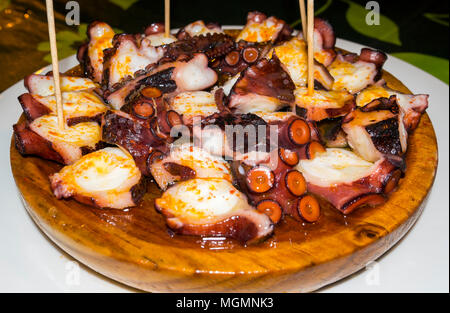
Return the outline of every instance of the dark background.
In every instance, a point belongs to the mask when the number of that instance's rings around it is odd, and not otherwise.
[[[380,13],[394,22],[398,28],[401,45],[381,40],[362,34],[353,28],[347,17],[349,6],[348,0],[315,0],[316,11],[325,6],[325,10],[318,15],[328,20],[333,26],[338,37],[383,50],[388,53],[411,52],[439,58],[440,73],[433,73],[433,68],[429,71],[448,83],[448,60],[449,50],[448,27],[448,1],[429,0],[425,1],[377,1],[380,5]],[[0,92],[28,74],[48,64],[49,56],[44,44],[48,40],[45,0],[0,0],[0,67],[2,71],[0,78]],[[277,0],[273,1],[251,0],[227,0],[223,1],[207,0],[188,1],[184,0],[171,0],[171,24],[173,28],[183,26],[192,21],[201,19],[222,24],[245,24],[247,12],[256,10],[284,19],[289,25],[299,20],[299,0]],[[144,26],[157,21],[163,22],[164,12],[164,0],[144,0],[99,0],[93,1],[79,0],[81,11],[81,23],[88,23],[94,20],[102,20],[117,28],[127,32],[140,32]],[[74,53],[76,48],[84,38],[78,34],[78,27],[66,25],[64,17],[67,12],[65,8],[66,1],[54,0],[57,31],[61,32],[58,43],[60,59]],[[353,4],[358,4],[364,7],[368,1],[352,0]],[[438,14],[439,21],[427,18],[427,14]],[[427,59],[421,60],[424,69],[427,70]],[[119,6],[124,3],[131,4],[128,8]],[[421,66],[419,61],[416,65]]]

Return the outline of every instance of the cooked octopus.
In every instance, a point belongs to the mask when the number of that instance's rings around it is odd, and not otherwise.
[[[412,131],[417,127],[421,116],[428,107],[428,95],[422,94],[415,95],[411,94],[404,94],[391,89],[384,84],[384,81],[381,81],[381,84],[372,85],[359,92],[356,98],[356,106],[364,106],[374,100],[381,98],[388,98],[394,95],[396,96],[396,101],[403,113],[403,122],[408,132]]]
[[[151,164],[148,164],[151,173],[155,181],[163,191],[169,186],[178,181],[182,181],[195,178],[218,178],[232,181],[232,177],[228,163],[220,157],[213,155],[202,149],[191,144],[182,144],[182,145],[171,147],[170,152],[166,155],[162,155],[152,160]]]
[[[380,159],[374,163],[366,161],[354,153],[345,149],[333,148],[329,148],[324,152],[316,154],[315,158],[307,160],[300,160],[296,168],[303,174],[307,183],[307,187],[309,191],[327,200],[335,207],[343,213],[347,214],[359,207],[369,205],[376,205],[384,203],[386,194],[390,193],[396,186],[401,176],[401,171],[394,165],[384,158]]]
[[[136,165],[132,157],[118,148],[109,147],[87,154],[74,163],[65,167],[60,172],[50,175],[50,181],[53,192],[58,199],[67,198],[73,198],[80,202],[102,208],[122,209],[134,206],[138,203],[146,191],[146,182]]]
[[[71,126],[67,126],[63,129],[60,129],[57,122],[57,117],[53,115],[44,115],[30,122],[26,121],[14,125],[14,130],[15,146],[22,155],[35,155],[65,164],[71,164],[80,159],[83,154],[96,150],[101,143],[101,130],[99,124],[95,122],[84,122]]]
[[[355,152],[367,161],[374,162],[380,159],[384,156],[401,157],[406,152],[408,135],[402,119],[402,115],[396,102],[395,95],[390,98],[382,98],[374,100],[370,103],[353,111],[346,116],[342,122],[342,129],[346,134],[349,145]]]
[[[255,210],[252,206],[248,204],[246,196],[234,187],[228,180],[215,178],[207,179],[198,178],[181,182],[167,189],[160,198],[156,199],[155,206],[166,218],[166,222],[169,228],[179,234],[190,235],[230,237],[244,243],[254,242],[265,238],[273,232],[273,224],[268,216]]]

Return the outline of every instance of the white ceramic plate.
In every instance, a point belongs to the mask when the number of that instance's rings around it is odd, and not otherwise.
[[[341,281],[319,290],[323,292],[449,292],[449,151],[449,90],[447,85],[425,72],[394,57],[390,56],[384,68],[398,78],[414,93],[430,93],[430,106],[427,111],[430,116],[436,131],[439,150],[439,164],[435,182],[425,209],[417,223],[403,239],[387,253],[365,269]],[[0,198],[2,203],[0,207],[0,292],[126,292],[135,290],[115,282],[96,273],[79,263],[56,246],[41,232],[28,215],[22,204],[10,170],[9,149],[12,132],[12,126],[18,119],[22,111],[17,97],[25,91],[22,80],[0,94],[0,140],[2,149],[0,153]],[[359,52],[362,46],[348,41],[338,39],[336,46],[354,52]],[[78,64],[75,56],[60,61],[61,71],[65,71]],[[51,67],[47,67],[39,72],[47,72]]]

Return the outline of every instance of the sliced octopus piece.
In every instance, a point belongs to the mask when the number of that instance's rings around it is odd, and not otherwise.
[[[342,130],[346,133],[348,144],[356,153],[367,161],[374,162],[380,159],[384,156],[391,156],[402,157],[406,151],[408,135],[402,120],[402,115],[397,106],[394,98],[388,99],[383,98],[383,102],[376,100],[362,108],[353,111],[346,116],[342,122]]]
[[[250,42],[270,42],[274,43],[282,41],[288,39],[292,33],[292,29],[284,21],[277,18],[273,16],[269,17],[260,12],[254,11],[248,13],[247,18],[247,23],[237,37],[236,41],[244,40]]]
[[[300,111],[300,115],[309,120],[320,121],[324,119],[340,117],[349,113],[355,106],[353,95],[344,90],[338,91],[315,90],[313,94],[309,95],[307,87],[297,87],[295,92],[297,111]]]
[[[348,214],[358,207],[370,205],[378,205],[384,203],[386,194],[391,192],[396,186],[401,176],[401,170],[399,169],[386,159],[383,158],[374,163],[365,160],[349,150],[336,148],[328,148],[325,152],[317,154],[315,158],[310,160],[301,160],[296,168],[303,174],[307,182],[308,191],[321,197],[328,201],[335,207],[343,213]]]
[[[98,123],[94,122],[84,122],[71,126],[67,126],[62,130],[58,127],[57,116],[45,115],[34,120],[30,123],[26,122],[14,125],[14,132],[15,144],[19,152],[23,155],[35,155],[65,164],[71,164],[80,159],[83,154],[96,150],[101,143],[101,129]]]
[[[168,154],[154,159],[148,165],[153,178],[160,188],[164,190],[169,186],[176,182],[196,178],[218,178],[232,181],[232,177],[228,163],[220,157],[213,155],[202,149],[191,144],[185,144],[178,146],[173,146]]]
[[[97,94],[89,90],[82,90],[80,91],[70,91],[62,92],[63,109],[66,122],[69,126],[82,122],[91,121],[100,121],[102,115],[108,108]],[[27,93],[20,96],[19,99],[25,115],[28,120],[31,121],[41,116],[49,114],[53,115],[57,114],[55,95],[47,96],[34,95]]]
[[[101,83],[103,80],[103,72],[104,50],[107,49],[112,48],[113,44],[112,43],[115,33],[113,29],[107,23],[95,21],[88,26],[87,30],[88,42],[84,44],[78,49],[77,58],[83,68],[85,75],[97,83]]]
[[[281,62],[288,72],[295,85],[300,86],[306,86],[307,82],[307,75],[308,69],[307,62],[307,46],[304,40],[300,37],[294,37],[292,39],[274,47],[272,51],[268,55],[269,57],[273,53],[277,55]],[[315,59],[314,62],[314,76],[315,84],[329,90],[331,89],[334,81],[334,79],[328,71],[325,65]],[[324,60],[318,54],[316,57],[322,61]]]
[[[160,198],[156,199],[155,206],[166,218],[167,226],[178,234],[202,236],[216,236],[232,238],[244,243],[250,243],[264,239],[273,232],[273,224],[268,216],[255,210],[252,206],[248,204],[246,196],[234,187],[229,181],[222,179],[191,179],[177,184],[166,190]]]
[[[164,49],[161,47],[153,47],[150,40],[140,40],[140,38],[135,35],[127,34],[121,34],[114,37],[113,43],[113,47],[104,52],[103,75],[103,85],[108,86],[110,89],[114,84],[118,83],[127,77],[133,77],[137,71],[143,70],[149,65],[157,63],[164,56]]]
[[[121,209],[136,206],[146,191],[146,182],[131,156],[120,149],[110,147],[87,154],[74,163],[65,167],[58,172],[50,176],[50,181],[53,192],[58,199],[68,198],[72,198],[82,203],[101,208]]]
[[[44,97],[54,95],[55,91],[53,76],[51,75],[43,75],[33,74],[25,77],[24,80],[24,84],[30,94],[37,95]],[[88,78],[77,77],[71,76],[60,76],[60,82],[61,92],[72,91],[80,91],[82,90],[98,88],[97,84]]]
[[[364,106],[376,99],[383,98],[388,98],[394,95],[396,96],[396,101],[403,112],[403,122],[407,130],[410,131],[414,130],[417,126],[423,113],[424,113],[428,106],[428,95],[424,94],[404,94],[391,89],[385,85],[375,84],[377,85],[372,85],[359,92],[356,98],[356,105],[360,107]]]
[[[360,56],[353,54],[344,55],[339,53],[331,65],[327,67],[328,70],[334,79],[333,90],[340,90],[345,89],[353,94],[358,92],[370,85],[374,84],[378,79],[380,75],[382,66],[387,58],[385,54],[379,51],[363,48],[361,52]]]
[[[218,108],[216,104],[214,94],[209,92],[203,91],[196,91],[192,92],[184,92],[177,95],[173,98],[169,108],[182,115],[184,124],[189,125],[193,125],[193,120],[197,118],[199,120],[206,117],[219,112]]]

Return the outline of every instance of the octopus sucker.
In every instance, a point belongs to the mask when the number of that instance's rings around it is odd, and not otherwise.
[[[67,198],[73,198],[79,202],[91,205],[100,208],[122,209],[134,206],[136,206],[146,190],[146,181],[142,176],[132,157],[118,148],[109,147],[87,154],[74,163],[65,167],[60,172],[50,175],[50,181],[53,192],[58,199]]]

